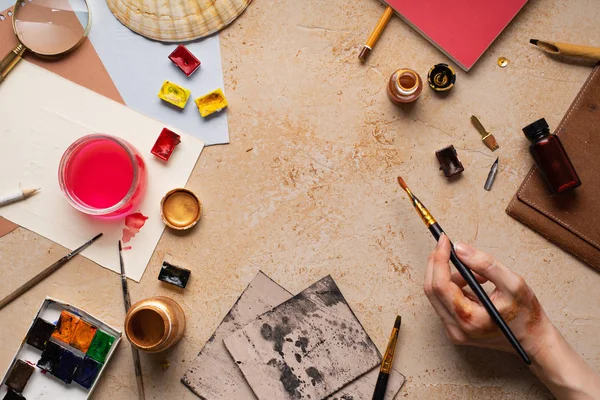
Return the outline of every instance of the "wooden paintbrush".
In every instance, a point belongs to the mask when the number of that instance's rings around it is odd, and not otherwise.
[[[450,259],[458,271],[475,294],[492,319],[513,347],[517,353],[524,361],[528,366],[532,363],[522,346],[500,314],[482,287],[476,279],[472,271],[460,261],[454,250],[454,246],[451,242],[451,250]],[[428,210],[411,191],[401,177],[398,177],[398,184],[402,187],[409,197],[415,209],[437,242],[444,232]]]
[[[580,57],[596,61],[600,61],[600,48],[596,47],[568,44],[566,43],[543,41],[535,39],[530,39],[530,43],[550,54]]]
[[[124,297],[125,312],[127,313],[131,307],[131,304],[126,275],[122,253],[122,249],[121,240],[118,243],[120,266],[122,285],[123,299]],[[133,356],[135,371],[139,400],[145,400],[145,396],[144,389],[139,352],[134,346],[131,346]]]
[[[63,257],[38,274],[13,292],[0,301],[0,309],[1,309],[27,291],[49,276],[65,264],[71,259],[89,246],[104,234],[100,233],[84,244]]]

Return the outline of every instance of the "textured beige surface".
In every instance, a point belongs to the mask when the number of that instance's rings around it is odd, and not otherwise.
[[[503,211],[532,163],[520,128],[543,115],[555,128],[591,69],[587,66],[556,62],[527,43],[530,37],[600,46],[600,3],[595,0],[531,0],[469,74],[459,72],[456,86],[445,99],[426,89],[415,105],[401,110],[389,102],[384,91],[387,78],[397,67],[411,67],[424,75],[433,64],[447,59],[397,18],[393,18],[366,65],[360,65],[356,55],[384,8],[374,0],[350,2],[256,0],[221,37],[232,144],[204,150],[188,187],[200,194],[205,210],[201,222],[186,236],[166,231],[140,284],[130,284],[132,302],[155,295],[168,295],[181,302],[189,321],[184,339],[168,354],[142,356],[148,398],[196,398],[179,380],[189,364],[259,268],[294,293],[330,273],[380,349],[384,349],[396,312],[404,316],[395,366],[409,378],[401,393],[410,398],[541,399],[551,397],[517,358],[507,354],[452,346],[421,290],[425,259],[435,244],[394,180],[400,173],[455,240],[464,240],[491,252],[526,278],[563,334],[598,372],[600,364],[599,274],[507,216]],[[0,313],[6,323],[0,324],[0,371],[5,371],[43,297],[49,295],[74,303],[117,327],[122,325],[124,316],[119,276],[79,257]],[[0,240],[0,297],[61,256],[65,249],[20,228]],[[129,345],[124,340],[97,388],[96,399],[136,399],[136,388]],[[163,255],[168,252],[185,261],[194,270],[187,290],[174,291],[156,280]],[[449,184],[437,169],[434,151],[453,143],[466,169],[461,180]],[[468,118],[474,113],[497,138],[501,148],[492,155],[480,141]],[[501,156],[501,170],[491,193],[482,188],[494,156]],[[495,64],[500,55],[512,60],[504,70]],[[165,372],[160,365],[165,359],[171,364]]]

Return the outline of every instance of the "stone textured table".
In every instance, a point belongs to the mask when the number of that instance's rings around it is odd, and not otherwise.
[[[404,316],[395,366],[409,378],[399,398],[545,399],[552,396],[514,355],[451,345],[421,289],[425,263],[434,242],[395,181],[401,174],[455,240],[466,241],[492,253],[526,278],[538,295],[548,314],[573,346],[596,370],[600,370],[600,319],[598,315],[600,275],[505,214],[504,210],[532,163],[521,128],[542,116],[555,128],[592,68],[588,65],[558,63],[527,43],[530,37],[600,46],[600,2],[589,0],[531,0],[469,74],[459,71],[456,86],[448,97],[440,97],[427,88],[416,104],[400,110],[388,101],[384,87],[390,74],[399,67],[411,67],[424,76],[433,64],[448,60],[398,18],[393,18],[365,66],[358,63],[357,53],[384,9],[377,1],[257,1],[220,36],[232,144],[205,149],[187,186],[202,198],[205,213],[197,228],[183,236],[166,230],[140,284],[129,284],[133,302],[155,295],[169,295],[182,304],[189,321],[183,341],[166,354],[141,356],[148,399],[195,399],[179,381],[189,364],[259,268],[294,293],[330,273],[380,349],[384,349],[396,313]],[[47,295],[73,303],[120,328],[124,318],[120,277],[79,256],[37,287],[0,312],[0,371],[5,371],[42,299]],[[0,240],[0,297],[63,255],[65,249],[21,227]],[[124,339],[96,389],[95,399],[137,399],[130,347]],[[159,284],[156,277],[166,252],[186,261],[194,271],[188,289],[181,293]],[[466,169],[461,179],[450,184],[438,169],[434,151],[453,143]],[[468,118],[475,113],[500,142],[500,149],[492,154],[479,139]],[[490,193],[482,189],[494,157],[501,156],[499,177]],[[497,67],[496,60],[503,55],[511,61],[506,68]]]

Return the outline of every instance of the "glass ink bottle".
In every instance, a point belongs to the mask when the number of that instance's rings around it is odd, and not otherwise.
[[[523,133],[531,142],[529,150],[533,157],[536,165],[552,194],[558,194],[576,188],[582,184],[558,136],[550,134],[549,127],[545,119],[542,118],[523,128]]]
[[[388,97],[394,104],[399,105],[415,101],[420,95],[423,87],[423,83],[421,78],[418,73],[411,69],[399,69],[392,74],[388,83],[387,89]]]

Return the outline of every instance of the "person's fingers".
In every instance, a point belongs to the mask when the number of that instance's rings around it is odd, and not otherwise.
[[[458,287],[462,288],[466,286],[467,284],[465,280],[459,272],[453,272],[451,275],[451,279]],[[488,281],[489,280],[476,273],[473,273],[477,281],[481,284],[482,284]]]
[[[453,318],[451,314],[435,295],[433,292],[432,282],[433,272],[433,263],[435,251],[429,256],[426,270],[424,284],[424,291],[426,295],[432,306],[441,319],[444,324],[453,324]]]
[[[456,318],[459,323],[469,320],[472,314],[472,310],[474,305],[469,299],[465,297],[463,292],[451,279],[450,267],[449,263],[450,259],[451,245],[446,235],[442,235],[439,240],[434,254],[433,261],[432,288],[435,295],[441,302]]]
[[[469,268],[474,272],[494,283],[500,289],[505,289],[513,293],[520,289],[523,282],[521,277],[507,268],[499,262],[492,256],[463,243],[456,243],[454,247],[455,252],[460,260]]]

